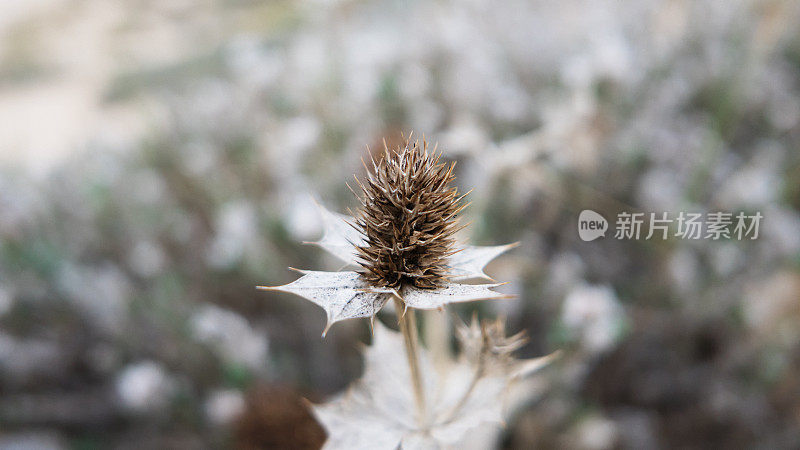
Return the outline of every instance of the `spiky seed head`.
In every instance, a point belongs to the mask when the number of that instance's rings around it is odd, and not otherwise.
[[[527,341],[526,332],[521,332],[511,336],[506,335],[504,318],[498,318],[492,321],[487,320],[479,321],[475,313],[470,323],[457,323],[455,328],[457,337],[461,344],[462,354],[469,360],[476,362],[482,361],[493,364],[498,368],[513,363],[512,353],[522,347]]]
[[[357,248],[361,275],[371,284],[383,287],[397,288],[408,285],[424,289],[440,287],[448,276],[447,258],[454,253],[454,234],[459,228],[457,222],[458,214],[463,208],[463,195],[459,195],[457,188],[449,186],[454,179],[453,171],[455,164],[440,163],[441,152],[429,151],[427,141],[404,139],[404,143],[392,150],[384,145],[383,158],[377,163],[373,160],[364,183],[357,179],[362,191],[362,208],[356,216],[355,225],[365,239],[366,245]]]

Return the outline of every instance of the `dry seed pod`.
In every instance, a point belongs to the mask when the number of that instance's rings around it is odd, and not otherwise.
[[[423,289],[442,287],[449,274],[449,257],[456,252],[453,234],[458,230],[457,215],[465,206],[456,188],[449,185],[455,179],[453,171],[455,164],[440,163],[441,154],[434,149],[429,152],[426,140],[412,142],[406,139],[404,144],[393,150],[385,148],[384,157],[378,162],[372,161],[372,168],[364,183],[358,182],[362,192],[362,207],[354,223],[364,239],[362,246],[357,247],[358,262],[362,267],[361,274],[371,285],[396,289],[406,284]]]

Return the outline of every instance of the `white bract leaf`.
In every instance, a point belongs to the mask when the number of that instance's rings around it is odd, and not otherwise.
[[[293,293],[307,299],[324,308],[327,315],[327,323],[323,333],[323,337],[334,323],[347,319],[368,317],[372,319],[393,295],[399,294],[393,289],[370,286],[357,272],[298,271],[304,275],[290,284],[275,287],[261,286],[256,287],[263,290],[274,290]],[[402,290],[402,299],[407,307],[422,309],[440,309],[447,304],[483,300],[509,298],[509,295],[490,290],[502,284],[471,285],[450,283],[441,288],[435,289],[422,289],[407,287]]]
[[[401,450],[442,450],[440,443],[435,440],[430,434],[415,433],[403,437],[400,447]]]
[[[452,366],[449,370],[446,384],[442,384],[435,403],[437,420],[431,432],[438,442],[452,445],[458,443],[469,430],[487,423],[502,423],[505,404],[504,395],[509,380],[502,374],[491,376],[476,373],[477,366],[469,363],[462,359],[459,363]]]
[[[317,204],[321,216],[323,221],[323,235],[321,239],[310,243],[321,247],[343,261],[349,264],[357,264],[356,259],[355,246],[359,246],[364,245],[364,240],[360,233],[347,222],[351,218],[345,215],[329,211],[321,205]]]
[[[479,278],[490,279],[483,271],[486,265],[495,258],[506,251],[517,246],[517,242],[512,244],[493,246],[477,246],[467,245],[461,250],[451,256],[449,264],[451,270],[450,274],[453,280],[463,280],[473,278]]]
[[[409,287],[402,291],[402,297],[407,307],[422,309],[438,309],[447,304],[483,300],[510,298],[509,295],[493,291],[489,288],[500,286],[501,284],[470,285],[453,283],[449,283],[443,287],[435,289],[420,289]]]
[[[417,421],[410,371],[407,362],[402,336],[376,322],[373,344],[365,351],[365,368],[363,376],[343,394],[325,404],[314,406],[314,413],[329,435],[324,448],[329,450],[402,449],[444,449],[459,448],[467,432],[477,427],[489,424],[502,425],[505,395],[510,384],[514,382],[513,372],[501,364],[496,370],[486,366],[487,360],[479,366],[465,358],[461,358],[440,375],[434,368],[425,349],[419,350],[419,364],[423,387],[428,403],[428,420],[422,425]]]
[[[258,286],[258,289],[283,291],[296,294],[309,300],[325,309],[327,316],[327,323],[322,335],[325,336],[331,325],[339,321],[353,318],[372,317],[382,308],[391,296],[386,289],[373,289],[363,281],[359,274],[354,272],[298,271],[304,275],[290,284],[274,287]]]
[[[324,405],[314,406],[314,412],[317,419],[328,431],[328,436],[323,449],[356,449],[395,450],[402,439],[403,429],[379,415],[370,415],[376,411],[368,408],[355,415],[350,404],[354,401],[351,396],[346,394]]]
[[[397,448],[404,436],[414,434],[416,427],[415,410],[410,371],[407,363],[402,336],[377,322],[374,329],[373,344],[365,350],[365,374],[346,393],[325,404],[314,407],[314,412],[329,434],[324,449],[336,449],[357,450],[361,449],[392,450]],[[423,352],[420,359],[420,369],[425,374],[433,374],[432,364]],[[426,391],[430,392],[434,389],[435,378],[425,377],[424,381]]]

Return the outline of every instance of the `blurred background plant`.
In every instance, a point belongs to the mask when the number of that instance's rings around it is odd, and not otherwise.
[[[321,201],[339,210],[356,205],[342,180],[360,172],[364,146],[412,129],[438,141],[447,158],[459,161],[457,182],[463,191],[474,188],[469,241],[483,246],[520,240],[521,246],[489,267],[495,279],[517,280],[504,288],[518,299],[457,308],[464,318],[476,307],[509,316],[509,330],[528,330],[532,342],[520,352],[529,357],[564,348],[562,360],[549,372],[553,388],[512,417],[498,444],[505,447],[638,448],[717,446],[787,448],[800,440],[800,43],[798,2],[776,0],[491,2],[487,1],[191,1],[11,0],[0,8],[0,448],[143,448],[229,446],[248,448],[315,448],[325,436],[298,399],[322,400],[341,390],[362,371],[356,342],[369,340],[365,322],[344,323],[319,340],[324,317],[314,305],[280,294],[261,296],[252,287],[262,281],[287,282],[294,278],[285,266],[338,268],[338,263],[318,249],[296,242],[318,238],[320,222],[309,193],[325,193]],[[578,239],[576,216],[587,207],[612,218],[620,211],[760,211],[765,217],[755,241]]]

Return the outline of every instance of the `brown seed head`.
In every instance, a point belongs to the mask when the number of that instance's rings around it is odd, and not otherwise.
[[[458,231],[457,216],[463,207],[457,188],[448,186],[454,178],[453,170],[455,164],[440,163],[441,152],[437,153],[435,148],[429,152],[427,142],[423,139],[422,143],[405,139],[405,143],[394,150],[385,149],[384,156],[377,164],[373,159],[365,184],[357,180],[363,192],[362,208],[355,220],[355,226],[365,238],[366,245],[358,248],[359,263],[362,267],[361,273],[372,285],[395,288],[407,285],[425,289],[440,287],[448,275],[447,259],[454,253],[454,233]]]
[[[457,336],[461,344],[462,353],[467,359],[476,363],[489,365],[484,369],[499,369],[510,366],[516,359],[511,354],[529,342],[524,331],[511,336],[506,336],[505,325],[505,319],[501,318],[491,321],[486,320],[478,322],[477,314],[473,314],[471,323],[457,323],[455,328]]]

